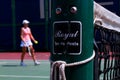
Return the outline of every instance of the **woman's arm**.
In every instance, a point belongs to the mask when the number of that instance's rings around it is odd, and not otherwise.
[[[24,42],[23,35],[23,29],[21,27],[21,32],[20,36],[22,41]]]
[[[30,36],[31,40],[35,42],[36,41],[32,34],[31,29],[30,32]]]

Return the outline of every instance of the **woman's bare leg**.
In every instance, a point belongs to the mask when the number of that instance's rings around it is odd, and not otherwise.
[[[33,46],[30,46],[31,53],[33,61],[35,62],[36,58],[35,54],[35,50],[34,50]]]
[[[22,47],[22,51],[21,58],[21,62],[23,62],[26,52],[26,47]]]
[[[32,58],[35,64],[35,65],[40,64],[37,60],[35,55],[35,51],[32,45],[30,46]]]

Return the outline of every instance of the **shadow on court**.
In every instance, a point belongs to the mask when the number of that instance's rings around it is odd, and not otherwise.
[[[2,65],[2,67],[20,67],[20,65]]]

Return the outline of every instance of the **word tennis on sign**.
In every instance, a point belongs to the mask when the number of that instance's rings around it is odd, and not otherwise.
[[[81,53],[81,48],[82,42],[81,44],[82,40],[81,42],[82,38],[82,27],[80,22],[78,21],[69,21],[71,22],[65,21],[57,21],[59,22],[54,22],[53,28],[54,30],[54,41],[53,39],[54,46],[54,50],[53,48],[54,54],[68,54],[77,55]]]

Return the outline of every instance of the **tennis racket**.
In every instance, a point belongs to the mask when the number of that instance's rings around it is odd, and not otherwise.
[[[28,51],[29,56],[32,56],[30,46],[26,43]],[[38,41],[33,42],[36,44],[38,44]]]
[[[30,46],[26,43],[24,44],[26,44],[29,56],[32,56]]]
[[[28,48],[28,52],[29,56],[32,56],[30,46],[26,47]]]

